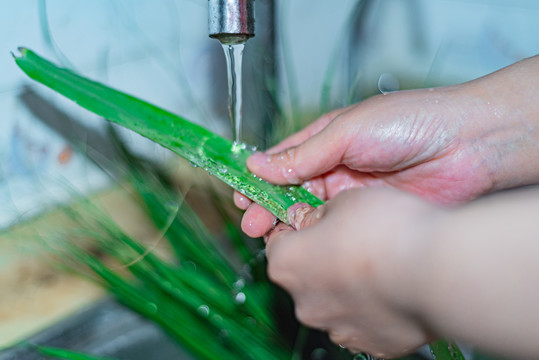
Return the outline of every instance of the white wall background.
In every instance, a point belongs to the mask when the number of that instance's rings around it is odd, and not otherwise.
[[[215,86],[223,86],[224,74],[223,60],[216,41],[207,37],[206,0],[99,0],[85,1],[51,0],[45,2],[38,0],[0,0],[0,228],[45,209],[50,204],[69,199],[68,188],[84,194],[107,185],[107,177],[80,153],[71,153],[68,143],[29,113],[17,97],[26,84],[85,124],[103,129],[102,121],[28,80],[15,65],[9,52],[25,45],[57,63],[66,60],[79,72],[161,106],[222,133],[229,133],[228,121],[217,121],[224,116],[216,108]],[[278,9],[279,51],[280,97],[286,103],[292,89],[301,108],[317,107],[326,70],[333,59],[337,69],[332,85],[332,98],[335,105],[346,104],[345,90],[349,74],[342,69],[358,67],[361,87],[374,89],[381,74],[389,73],[403,84],[426,85],[456,83],[477,77],[539,52],[539,2],[534,0],[460,0],[375,0],[363,25],[368,36],[353,50],[344,42],[347,20],[357,0],[280,0]],[[134,135],[123,133],[137,151],[160,159],[166,152]],[[39,7],[44,4],[53,43],[48,42]]]

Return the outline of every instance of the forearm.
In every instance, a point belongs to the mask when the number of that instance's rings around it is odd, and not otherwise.
[[[494,180],[493,190],[507,189],[512,187],[539,183],[539,167],[536,160],[539,156],[539,55],[515,64],[484,77],[462,85],[462,103],[469,105],[462,109],[466,113],[472,113],[476,116],[464,116],[475,120],[464,125],[465,131],[463,138],[473,143],[474,147],[482,156],[487,163]]]
[[[539,188],[493,195],[440,216],[433,227],[433,231],[421,259],[414,265],[417,282],[410,288],[417,293],[412,296],[417,312],[427,325],[439,335],[450,336],[470,342],[481,348],[508,355],[512,358],[539,357],[539,284]]]

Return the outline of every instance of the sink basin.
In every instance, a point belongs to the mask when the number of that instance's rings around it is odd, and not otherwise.
[[[35,344],[65,348],[85,352],[89,354],[121,360],[138,360],[167,359],[190,360],[194,359],[172,340],[157,326],[109,298],[97,303],[29,338],[28,342]],[[20,346],[0,351],[0,360],[34,360],[43,359],[43,356],[24,346]]]

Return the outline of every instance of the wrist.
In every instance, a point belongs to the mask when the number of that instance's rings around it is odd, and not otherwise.
[[[377,280],[378,289],[387,303],[391,304],[394,309],[415,318],[422,323],[425,318],[424,305],[424,295],[431,289],[425,284],[430,284],[435,273],[426,268],[430,262],[429,255],[432,251],[433,241],[446,220],[449,211],[444,208],[416,199],[418,200],[408,204],[402,209],[402,213],[414,214],[410,216],[402,215],[403,221],[408,225],[399,228],[398,235],[399,241],[391,248],[386,257],[384,269]]]
[[[539,56],[521,62],[474,81],[461,85],[461,103],[465,104],[462,115],[467,120],[463,127],[463,138],[468,142],[471,151],[476,151],[485,165],[492,182],[492,191],[500,190],[519,186],[539,183],[539,167],[535,162],[539,155],[539,77],[535,74],[539,73]]]

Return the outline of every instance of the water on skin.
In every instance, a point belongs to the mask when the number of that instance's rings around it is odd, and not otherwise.
[[[244,42],[239,44],[223,44],[227,65],[228,90],[229,100],[229,116],[231,120],[234,134],[234,142],[235,146],[240,145],[241,141],[242,113],[242,62],[244,46]]]

